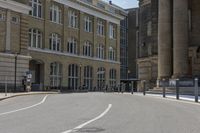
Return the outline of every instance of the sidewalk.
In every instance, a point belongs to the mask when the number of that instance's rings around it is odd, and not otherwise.
[[[179,100],[183,100],[188,101],[195,102],[195,96],[187,95],[179,95]],[[146,93],[146,96],[160,97],[161,98],[164,96],[161,94],[150,94]],[[166,94],[166,98],[175,99],[176,99],[176,95],[174,94]],[[144,96],[143,95],[143,93],[137,92],[135,92],[134,95]],[[200,97],[199,95],[198,100],[200,103]]]
[[[57,94],[60,92],[52,92],[48,91],[50,92],[28,92],[14,93],[7,93],[7,95],[4,93],[0,93],[0,101],[6,99],[19,96],[29,95],[33,95],[46,94]]]

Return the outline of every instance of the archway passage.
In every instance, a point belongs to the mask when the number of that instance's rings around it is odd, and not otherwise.
[[[44,65],[43,61],[37,60],[31,60],[29,63],[29,68],[31,72],[32,76],[32,81],[31,79],[32,85],[32,91],[39,91],[43,89],[44,85]]]

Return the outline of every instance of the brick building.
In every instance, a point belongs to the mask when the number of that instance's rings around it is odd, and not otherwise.
[[[74,1],[70,0],[16,0],[24,5],[28,5],[33,8],[25,17],[27,25],[23,34],[21,30],[16,36],[20,36],[25,35],[23,39],[20,40],[19,44],[14,44],[18,47],[25,42],[24,47],[18,49],[21,49],[20,55],[24,50],[29,58],[28,66],[32,74],[32,88],[34,89],[38,88],[43,89],[48,87],[53,88],[59,88],[75,90],[84,85],[91,89],[95,89],[100,90],[107,85],[110,87],[117,85],[120,81],[120,22],[124,17],[124,10],[110,3],[106,3],[99,0],[78,0]],[[1,53],[6,53],[5,48],[1,48]],[[24,72],[29,69],[24,69]],[[4,46],[4,42],[3,44],[0,46]]]

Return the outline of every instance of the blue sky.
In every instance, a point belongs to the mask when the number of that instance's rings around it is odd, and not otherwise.
[[[138,0],[112,0],[113,3],[121,7],[126,9],[129,8],[138,7]],[[110,0],[103,0],[108,2]]]

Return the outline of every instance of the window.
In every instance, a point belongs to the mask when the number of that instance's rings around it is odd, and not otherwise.
[[[100,91],[104,88],[102,87],[105,87],[105,68],[101,67],[99,69],[98,67],[97,76],[97,86]]]
[[[50,9],[50,19],[52,22],[59,23],[60,25],[61,21],[61,16],[62,18],[61,10],[59,6],[53,4]]]
[[[85,22],[85,28],[84,28],[86,32],[92,32],[92,25],[93,27],[92,23],[92,19],[88,16],[86,16],[84,20]]]
[[[111,46],[109,49],[109,60],[113,60],[114,62],[115,58],[115,51]]]
[[[103,36],[104,34],[104,22],[102,20],[98,20],[97,27],[97,34]]]
[[[50,50],[56,51],[60,51],[61,47],[61,39],[59,35],[55,33],[54,33],[50,35],[50,38],[49,41],[50,39],[49,44]]]
[[[78,78],[79,80],[78,75],[78,65],[74,64],[70,64],[68,70],[68,87],[73,90],[77,90],[78,88]]]
[[[73,54],[77,54],[77,42],[75,38],[73,37],[72,37],[68,40],[67,51],[67,52]]]
[[[104,4],[100,2],[98,2],[97,4],[97,8],[98,7],[102,9],[105,9],[105,4]]]
[[[61,86],[61,82],[62,76],[61,77],[62,69],[62,65],[56,62],[52,63],[50,65],[50,86],[53,87],[60,87]]]
[[[90,42],[88,41],[87,40],[83,46],[83,55],[86,56],[92,56],[92,47]]]
[[[91,66],[85,66],[84,69],[84,85],[90,90],[92,87],[92,75],[93,73],[92,72],[93,70]]]
[[[11,20],[13,23],[18,24],[20,23],[20,18],[15,16],[13,16]]]
[[[97,46],[97,58],[104,59],[104,48],[102,44],[99,44],[98,48]]]
[[[153,22],[149,21],[147,27],[147,36],[151,36],[152,32],[152,23]]]
[[[4,21],[5,19],[5,14],[4,13],[0,13],[0,21]]]
[[[78,13],[76,11],[70,10],[68,15],[69,19],[69,27],[76,28],[78,28]]]
[[[41,31],[40,31],[37,29],[29,29],[29,46],[31,47],[38,48],[42,48],[42,35]]]
[[[116,70],[115,69],[111,69],[109,74],[110,82],[109,80],[110,87],[115,87],[116,85]]]
[[[35,17],[41,18],[42,16],[42,4],[40,0],[30,0],[30,5],[32,8],[32,9],[29,14]]]
[[[110,24],[109,29],[109,36],[111,39],[115,39],[116,37],[116,29],[114,25],[112,24]]]

